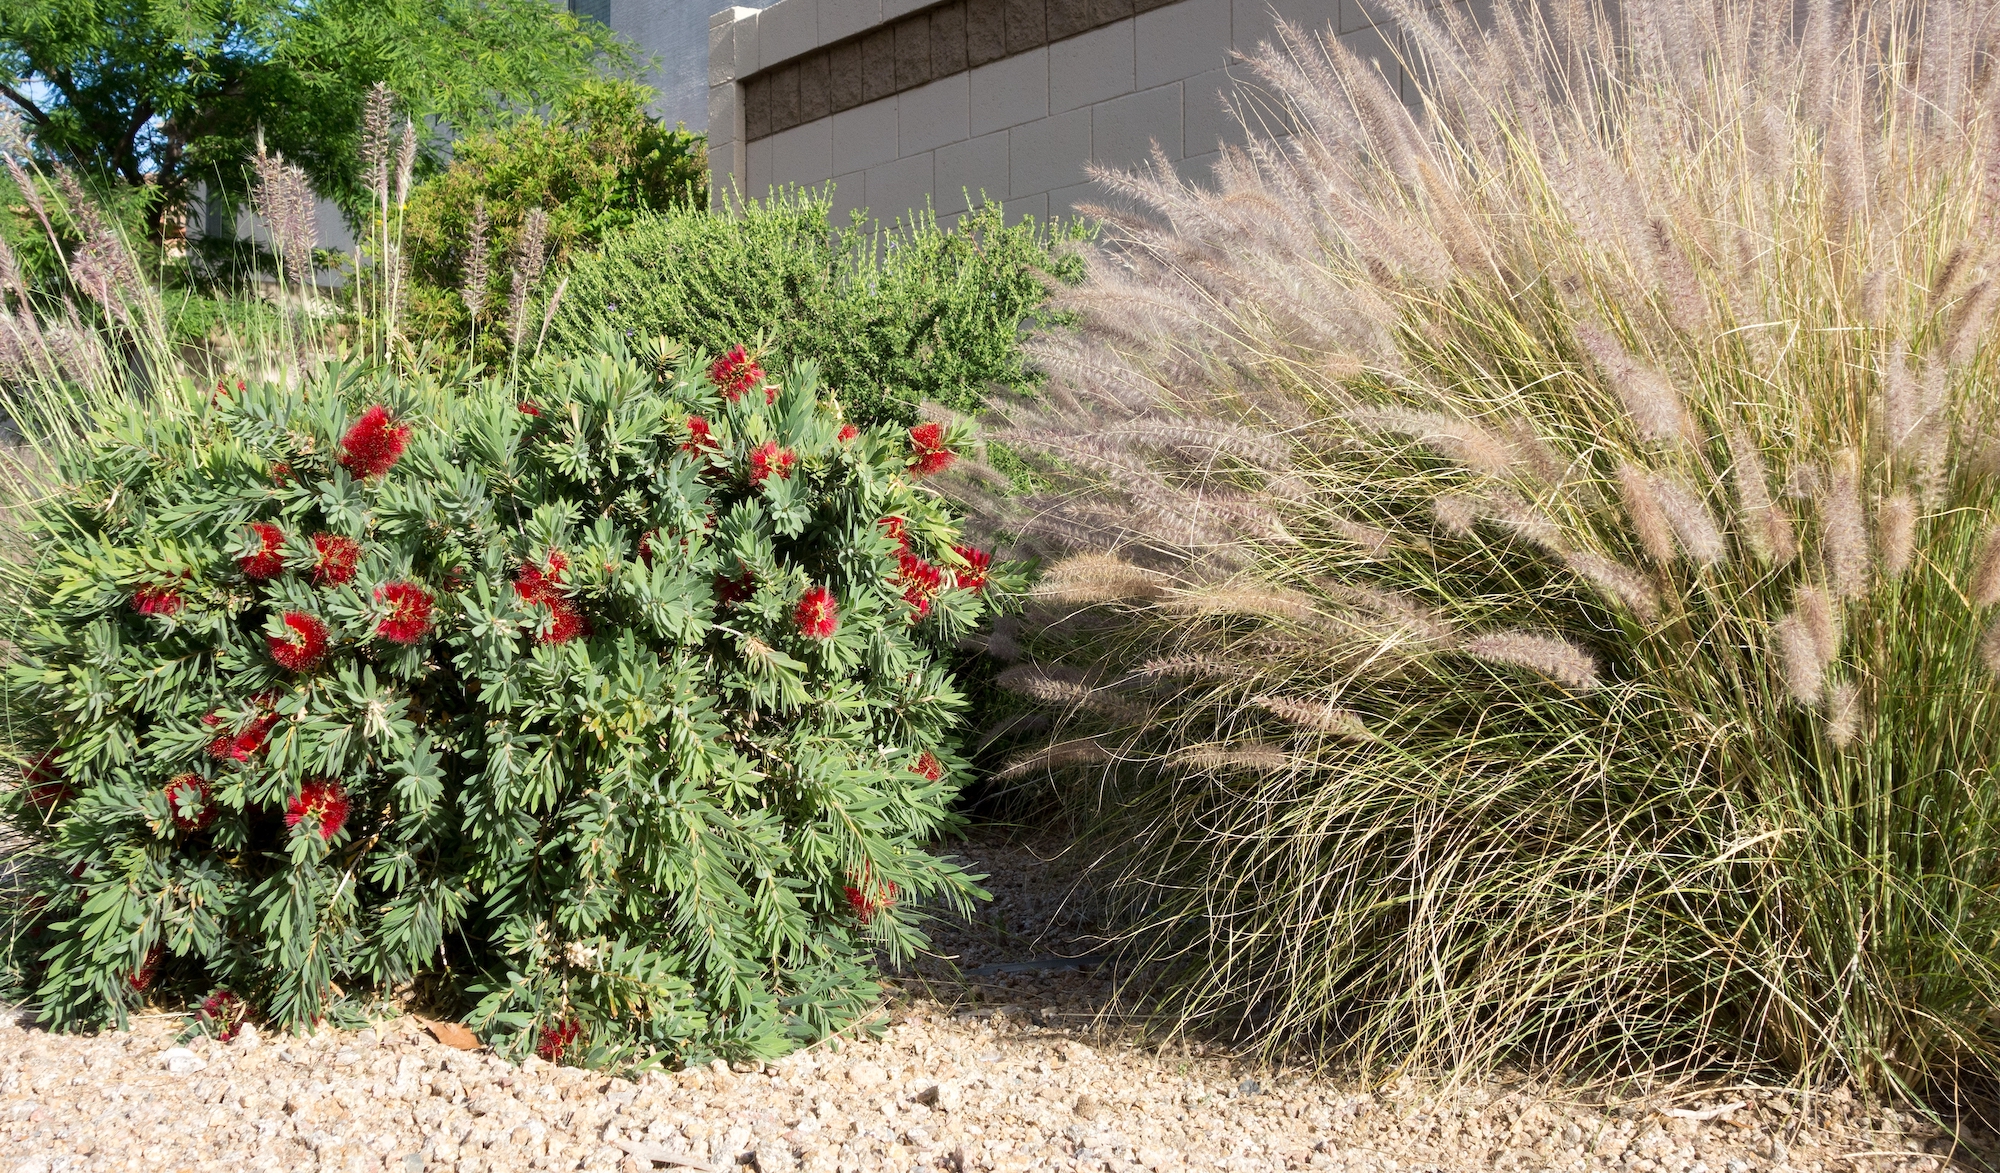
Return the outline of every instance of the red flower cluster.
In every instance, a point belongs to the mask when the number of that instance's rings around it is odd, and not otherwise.
[[[211,741],[207,749],[209,756],[217,760],[230,760],[244,762],[267,743],[270,732],[280,719],[276,713],[268,712],[257,716],[241,733],[220,735]],[[219,714],[212,713],[203,719],[205,724],[219,725],[222,719]],[[270,702],[261,696],[257,702],[261,708]]]
[[[531,401],[525,401],[517,404],[517,409],[520,413],[531,417],[538,418],[542,415],[540,408]]]
[[[285,486],[289,484],[293,469],[288,462],[279,461],[271,464],[269,470],[269,477],[274,485]]]
[[[936,422],[927,422],[913,427],[909,430],[912,452],[909,468],[917,475],[926,476],[941,472],[950,467],[956,456],[945,443],[942,425]]]
[[[356,572],[361,551],[358,541],[349,537],[322,532],[314,535],[312,539],[316,555],[313,571],[314,582],[320,586],[341,585],[351,581]]]
[[[858,874],[849,873],[854,882],[843,889],[850,907],[862,924],[869,924],[875,915],[896,905],[899,888],[892,882],[874,883],[871,871],[865,863]]]
[[[685,419],[690,438],[682,443],[681,447],[684,452],[698,457],[716,451],[719,447],[719,441],[715,438],[711,424],[703,416],[691,415]]]
[[[859,435],[859,430],[854,424],[843,424],[837,434],[837,442],[846,443],[851,441]]]
[[[203,1001],[200,1008],[200,1015],[207,1023],[215,1028],[217,1041],[228,1042],[232,1040],[248,1017],[248,1006],[228,990],[218,990]]]
[[[239,565],[245,575],[254,581],[262,582],[275,578],[284,571],[283,549],[284,534],[277,526],[262,522],[254,522],[249,526],[257,535],[260,543],[259,552],[239,558]]]
[[[727,606],[748,599],[754,594],[756,583],[754,571],[747,567],[740,567],[741,573],[739,577],[732,579],[720,574],[716,575],[712,585],[719,604]]]
[[[184,599],[177,588],[169,585],[148,584],[137,588],[132,596],[131,605],[139,614],[172,616],[184,607]]]
[[[912,771],[932,782],[938,782],[944,777],[945,768],[937,757],[929,751],[924,751],[911,767]]]
[[[794,620],[800,634],[812,639],[827,639],[834,635],[838,627],[838,615],[835,597],[827,588],[814,584],[806,590],[795,607]]]
[[[940,568],[909,552],[905,552],[899,556],[899,568],[894,581],[902,587],[903,599],[916,609],[916,618],[921,619],[927,616],[932,602],[942,585],[942,573]]]
[[[378,404],[367,409],[356,423],[350,427],[341,440],[342,454],[339,462],[355,475],[364,478],[386,474],[397,462],[405,450],[410,428],[392,424],[387,408]]]
[[[56,765],[56,751],[48,751],[22,770],[22,778],[26,788],[26,798],[46,815],[52,813],[57,805],[74,795],[74,790],[61,780]]]
[[[729,402],[735,402],[763,381],[765,373],[743,346],[737,345],[711,365],[709,373],[711,379]],[[767,387],[767,403],[774,401],[776,393],[775,387]]]
[[[157,977],[165,956],[165,949],[161,946],[156,946],[148,952],[138,968],[127,979],[128,984],[133,991],[143,992],[148,989]]]
[[[588,624],[572,600],[562,593],[562,580],[567,568],[567,557],[559,550],[551,549],[543,566],[526,562],[517,573],[514,585],[517,594],[526,606],[546,606],[551,612],[553,620],[548,630],[540,636],[538,642],[551,645],[561,645],[589,633]]]
[[[992,553],[968,546],[954,546],[952,550],[968,563],[968,569],[954,570],[955,585],[960,589],[981,591],[986,584]]]
[[[309,825],[317,824],[316,831],[323,841],[331,840],[343,826],[349,813],[350,801],[343,788],[338,782],[330,779],[319,779],[305,783],[300,793],[289,801],[285,816],[286,827],[294,827],[303,822]]]
[[[376,634],[393,643],[408,645],[416,644],[432,628],[433,595],[415,582],[399,581],[378,586],[374,594],[376,601],[387,604],[388,613],[377,625]]]
[[[552,1026],[542,1031],[536,1046],[536,1052],[539,1057],[551,1063],[560,1063],[570,1047],[577,1041],[582,1032],[582,1024],[573,1018],[565,1017]]]
[[[899,516],[889,516],[879,520],[877,524],[883,528],[887,536],[897,543],[900,554],[910,554],[910,539],[906,531],[906,520]]]
[[[782,479],[789,479],[796,461],[796,454],[788,448],[782,448],[774,441],[767,441],[750,453],[749,478],[751,484],[761,484],[774,472]]]
[[[166,785],[164,793],[172,821],[181,831],[192,833],[207,829],[214,821],[217,811],[211,800],[209,783],[198,775],[187,773],[175,777]]]
[[[296,611],[288,611],[281,617],[286,634],[267,637],[270,655],[281,666],[292,672],[304,672],[316,667],[328,650],[329,632],[326,624],[316,616]]]

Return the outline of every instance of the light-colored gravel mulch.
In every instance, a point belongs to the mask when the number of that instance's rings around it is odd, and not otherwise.
[[[1865,1110],[1850,1097],[1748,1089],[1683,1090],[1611,1104],[1519,1085],[1432,1089],[1408,1081],[1380,1090],[1133,1044],[1134,1034],[1098,1020],[1110,985],[1102,975],[1055,959],[1088,951],[1088,915],[1064,899],[1063,872],[1020,846],[981,841],[964,852],[994,872],[995,904],[981,922],[937,934],[966,975],[949,981],[935,962],[898,983],[881,1037],[830,1043],[761,1070],[698,1069],[628,1081],[532,1060],[522,1067],[438,1044],[414,1017],[383,1022],[375,1030],[172,1048],[181,1020],[162,1014],[100,1037],[56,1036],[0,1014],[0,1173],[57,1173],[68,1170],[359,1170],[407,1173],[566,1169],[955,1170],[1320,1169],[1375,1173],[1484,1169],[1658,1173],[1931,1173],[1951,1162],[1946,1146],[1908,1114]]]

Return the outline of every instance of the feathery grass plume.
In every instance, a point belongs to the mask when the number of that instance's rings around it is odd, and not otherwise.
[[[1624,504],[1626,517],[1641,546],[1653,561],[1663,566],[1675,559],[1674,531],[1658,497],[1655,480],[1643,470],[1627,462],[1618,468],[1618,483],[1620,498]]]
[[[1224,679],[1243,677],[1254,674],[1254,670],[1246,664],[1213,655],[1203,654],[1160,658],[1146,661],[1135,672],[1135,676],[1162,678],[1201,678]]]
[[[1524,668],[1578,689],[1595,688],[1598,682],[1598,665],[1595,657],[1564,638],[1543,633],[1512,631],[1479,636],[1466,641],[1459,649],[1467,655],[1493,663]]]
[[[1275,695],[1265,695],[1257,698],[1256,703],[1267,711],[1293,724],[1346,740],[1367,740],[1375,736],[1359,715],[1331,704]]]
[[[525,329],[532,290],[546,263],[546,233],[548,220],[546,211],[538,207],[530,211],[525,218],[515,247],[509,301],[510,345],[517,356]]]
[[[1292,764],[1292,758],[1281,746],[1263,742],[1247,742],[1187,746],[1169,756],[1168,765],[1185,769],[1211,771],[1246,770],[1257,772],[1273,772],[1283,770]]]
[[[393,202],[396,207],[400,208],[406,205],[413,174],[418,145],[418,139],[413,120],[407,119],[399,137]]]
[[[1024,776],[1039,770],[1053,771],[1068,767],[1105,764],[1113,760],[1111,753],[1094,740],[1085,739],[1047,746],[1040,750],[1013,758],[990,776],[997,781],[1005,781]]]
[[[1160,609],[1168,613],[1198,616],[1227,615],[1254,615],[1300,623],[1310,623],[1319,618],[1310,597],[1295,591],[1251,585],[1222,585],[1171,594],[1159,604]]]
[[[1825,563],[1838,597],[1844,600],[1858,599],[1868,592],[1870,579],[1870,557],[1868,528],[1862,503],[1854,453],[1846,451],[1837,454],[1817,499]]]
[[[1915,501],[1907,492],[1898,490],[1882,501],[1876,510],[1876,545],[1882,576],[1892,579],[1899,578],[1908,568],[1913,557],[1916,544],[1917,510]]]
[[[477,321],[490,296],[490,274],[487,237],[490,225],[489,217],[482,196],[476,196],[466,241],[460,293],[476,336]]]
[[[1982,660],[1991,613],[1968,603],[2000,481],[1980,473],[2000,355],[1977,303],[2000,205],[2000,104],[1986,0],[1812,1],[1800,23],[1789,0],[1494,1],[1476,23],[1456,5],[1384,0],[1411,52],[1412,108],[1357,55],[1285,23],[1243,68],[1263,110],[1206,184],[1185,182],[1168,167],[1096,175],[1119,204],[1083,257],[1087,278],[1035,344],[1050,376],[1043,395],[999,399],[983,421],[1047,486],[1036,548],[1057,556],[1123,550],[1184,590],[1263,587],[1303,594],[1325,627],[1271,614],[1193,614],[1156,592],[1077,623],[1029,619],[1018,639],[1036,660],[1154,686],[1143,724],[1063,709],[1056,736],[1119,738],[1093,787],[1048,790],[1083,826],[1133,980],[1171,1028],[1214,1031],[1261,1050],[1375,1067],[1476,1071],[1525,1062],[1593,1071],[1787,1072],[1804,1087],[1850,1078],[1883,1095],[1918,1098],[2000,1078],[2000,959],[1980,946],[2000,919],[2000,683]],[[1289,737],[1284,768],[1189,775],[1149,767],[1241,744],[1272,712],[1256,698],[1334,698],[1394,738]],[[1341,597],[1345,590],[1409,599],[1447,639],[1426,640]],[[1399,540],[1355,543],[1329,517],[1358,518]],[[1188,442],[1141,442],[1136,421],[1171,421]],[[1238,440],[1248,430],[1287,453],[1282,472]],[[1920,519],[1906,560],[1897,503],[1902,492]],[[1902,569],[1893,589],[1871,589],[1871,556]],[[1215,662],[1246,664],[1249,677],[1196,671]]]
[[[1975,563],[1967,588],[1968,595],[1974,607],[1985,608],[2000,602],[2000,524],[1987,530],[1980,543]]]
[[[1382,557],[1394,539],[1392,535],[1387,531],[1339,514],[1322,517],[1326,526],[1340,537],[1360,548],[1369,559],[1378,559]]]
[[[1995,620],[1986,630],[1980,642],[1979,651],[1982,662],[1993,675],[2000,676],[2000,620]]]
[[[1841,680],[1835,683],[1827,690],[1826,711],[1826,734],[1830,743],[1839,748],[1851,747],[1859,735],[1862,719],[1860,692],[1852,681]]]
[[[1085,554],[1071,557],[1051,567],[1030,594],[1036,600],[1059,603],[1087,604],[1120,600],[1155,598],[1165,593],[1166,584],[1161,575],[1111,555]]]
[[[1759,449],[1740,426],[1732,426],[1728,433],[1732,480],[1735,487],[1743,540],[1761,564],[1784,567],[1797,555],[1797,538],[1789,518],[1770,495],[1767,466]]]
[[[394,94],[385,83],[377,82],[369,90],[364,101],[361,129],[360,157],[362,176],[378,207],[386,207],[389,199],[388,165],[390,146],[393,135],[391,122]]]
[[[304,296],[314,284],[314,251],[318,245],[316,227],[317,199],[305,170],[284,161],[282,156],[258,152],[253,161],[255,179],[251,194],[253,210],[263,223],[280,269],[280,281],[288,291]]]

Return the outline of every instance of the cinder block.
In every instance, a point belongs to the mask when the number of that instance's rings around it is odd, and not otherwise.
[[[1176,0],[1134,0],[1133,5],[1135,12],[1143,12],[1166,6]]]
[[[745,153],[745,166],[741,181],[742,190],[747,195],[763,196],[775,181],[775,144],[773,138],[766,138],[749,144]]]
[[[708,91],[707,109],[708,139],[712,151],[715,144],[741,141],[746,138],[742,105],[742,87],[733,82],[710,87]]]
[[[820,42],[824,45],[832,44],[876,26],[881,20],[881,0],[819,0],[820,10],[818,19]]]
[[[1048,39],[1052,42],[1082,33],[1092,27],[1090,0],[1046,0],[1045,6]]]
[[[899,153],[907,156],[968,138],[969,115],[968,74],[959,73],[897,95],[899,126]]]
[[[976,135],[1042,118],[1048,114],[1048,50],[1038,49],[973,69],[970,73],[970,133]]]
[[[1215,175],[1215,167],[1220,161],[1223,155],[1218,151],[1213,151],[1208,153],[1183,159],[1176,167],[1176,173],[1183,180],[1210,190],[1216,190],[1218,186]]]
[[[1238,91],[1238,83],[1228,70],[1215,69],[1182,82],[1183,118],[1183,152],[1190,157],[1216,151],[1224,144],[1240,147],[1247,139],[1242,128],[1226,108],[1224,95],[1229,95],[1229,101],[1241,101]]]
[[[1276,25],[1271,11],[1274,6],[1278,14],[1310,35],[1321,36],[1338,27],[1343,0],[1234,0],[1232,23],[1232,44],[1239,52],[1250,53],[1262,42],[1277,43]]]
[[[745,108],[745,132],[748,139],[755,140],[768,136],[774,129],[771,107],[772,103],[772,79],[768,77],[754,79],[742,86]]]
[[[851,212],[855,210],[865,210],[867,206],[865,172],[856,170],[838,177],[832,183],[830,217],[832,224],[843,227],[848,224]]]
[[[1018,53],[1046,43],[1047,38],[1045,0],[1001,0],[1004,12],[1006,53]]]
[[[815,51],[799,61],[799,114],[802,122],[825,118],[831,111],[829,82],[830,59],[828,54]]]
[[[1171,5],[1138,15],[1134,23],[1137,88],[1146,89],[1166,82],[1186,79],[1228,65],[1232,14],[1232,0],[1181,0]]]
[[[1170,160],[1183,157],[1181,84],[1176,82],[1097,104],[1092,107],[1092,160],[1100,165],[1127,170],[1145,169],[1150,165],[1153,143],[1157,143]]]
[[[764,68],[802,56],[819,47],[818,13],[819,0],[781,0],[760,12],[758,20],[759,53]]]
[[[889,21],[925,8],[932,0],[882,0],[882,20]]]
[[[977,206],[985,199],[1004,200],[1009,184],[1008,131],[1003,130],[940,148],[934,154],[935,202],[940,215]]]
[[[869,168],[867,176],[867,191],[869,214],[883,224],[906,218],[912,210],[924,209],[928,206],[933,188],[933,157],[929,151]]]
[[[1005,57],[1007,53],[1005,40],[1004,7],[993,0],[968,0],[966,10],[967,66],[976,67]]]
[[[796,63],[782,67],[769,76],[770,92],[769,106],[770,127],[773,134],[798,125],[801,120],[799,109],[799,68]]]
[[[719,212],[726,209],[742,189],[741,175],[746,169],[744,158],[747,153],[746,143],[738,141],[710,145],[708,155],[710,175],[711,209]]]
[[[900,92],[912,89],[929,82],[933,76],[931,71],[929,18],[924,14],[898,21],[893,27],[895,55],[896,90]]]
[[[831,121],[826,118],[797,126],[773,136],[769,141],[773,147],[772,174],[774,183],[812,186],[825,183],[833,174]]]
[[[881,28],[865,36],[861,41],[863,84],[864,101],[874,101],[895,92],[894,32],[892,28]]]
[[[1133,15],[1135,10],[1135,0],[1090,0],[1090,27],[1099,27]]]
[[[1081,210],[1085,205],[1106,206],[1117,206],[1118,201],[1112,199],[1104,188],[1092,181],[1056,190],[1047,193],[1048,216],[1067,220],[1084,214]]]
[[[1030,196],[1009,199],[1004,205],[1005,217],[1008,224],[1018,224],[1030,219],[1039,222],[1046,222],[1048,217],[1048,197],[1046,193],[1036,193]]]
[[[892,97],[834,114],[832,118],[833,156],[842,172],[868,168],[894,159],[898,154],[898,98]]]
[[[734,26],[734,77],[746,78],[756,73],[761,67],[757,29],[762,12],[752,12],[749,16],[739,19]]]
[[[739,69],[738,41],[745,35],[745,29],[754,31],[758,10],[739,6],[722,10],[711,17],[709,37],[708,77],[710,85],[716,85],[748,75]]]
[[[1069,111],[1013,128],[1009,138],[1010,170],[1009,181],[1010,199],[1076,185],[1084,180],[1084,165],[1091,156],[1091,125],[1089,108]]]
[[[1049,108],[1052,115],[1135,91],[1134,21],[1128,19],[1049,46]]]
[[[861,105],[864,101],[864,75],[861,46],[859,42],[848,42],[831,48],[827,55],[829,73],[828,90],[831,110],[837,112]]]
[[[967,70],[966,7],[964,0],[959,0],[930,12],[931,56],[933,76],[942,77]]]

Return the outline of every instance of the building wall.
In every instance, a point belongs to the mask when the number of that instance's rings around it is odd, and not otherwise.
[[[710,156],[716,190],[762,195],[774,184],[835,185],[836,212],[861,207],[884,222],[929,201],[946,218],[985,196],[1005,202],[1011,217],[1069,214],[1079,203],[1104,201],[1085,174],[1086,163],[1125,168],[1141,166],[1155,142],[1184,175],[1205,178],[1223,142],[1242,138],[1222,95],[1254,104],[1255,94],[1238,88],[1250,72],[1231,57],[1275,36],[1271,0],[958,0],[925,6],[911,0],[780,0],[766,9],[732,8],[711,17],[709,62]],[[1317,31],[1331,28],[1346,46],[1376,63],[1399,88],[1405,83],[1389,37],[1358,0],[1276,0],[1278,14]]]
[[[708,90],[706,52],[708,12],[714,0],[566,0],[570,11],[602,22],[634,43],[640,60],[651,62],[641,79],[657,92],[650,111],[669,124],[679,122],[698,132],[708,123]]]

